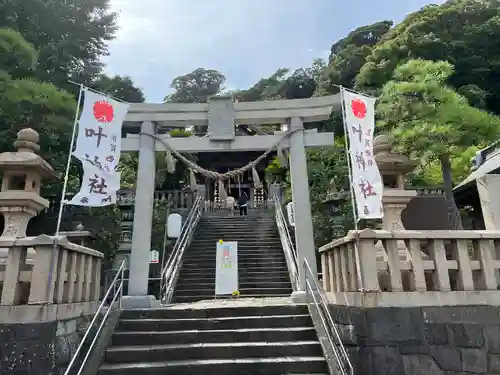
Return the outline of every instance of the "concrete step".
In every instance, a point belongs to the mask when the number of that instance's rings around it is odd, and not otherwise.
[[[188,330],[228,330],[242,328],[252,329],[288,327],[304,327],[312,324],[310,316],[306,313],[301,315],[282,315],[260,316],[232,317],[208,318],[163,319],[121,319],[117,328],[117,332],[132,331],[166,331],[173,330],[177,331]]]
[[[162,375],[166,374],[199,375],[279,375],[287,374],[290,375],[297,374],[328,373],[327,365],[325,360],[322,356],[306,357],[274,357],[252,358],[224,359],[214,359],[160,362],[143,363],[139,362],[128,364],[107,364],[100,367],[98,375]]]
[[[279,249],[266,249],[242,250],[238,249],[238,258],[245,257],[243,258],[260,257],[264,256],[271,257],[284,257],[284,253],[283,250],[278,248]],[[216,255],[216,249],[207,249],[203,250],[199,249],[190,249],[190,251],[184,255],[183,260],[184,262],[189,261],[195,259],[215,259]]]
[[[249,247],[266,246],[281,245],[281,241],[279,236],[272,236],[266,237],[258,235],[254,235],[250,240],[244,242],[239,240],[238,247]],[[218,235],[212,235],[213,238],[209,238],[198,236],[194,237],[191,243],[193,245],[197,245],[199,244],[204,245],[208,245],[212,246],[217,244],[221,238],[217,239]],[[223,241],[229,242],[234,240],[238,240],[238,238],[232,238],[225,235]]]
[[[225,223],[218,223],[214,222],[208,223],[202,223],[198,224],[197,229],[203,231],[215,230],[220,231],[241,232],[256,231],[268,233],[277,233],[278,229],[276,223],[258,222],[245,221],[244,223],[239,224],[229,221]]]
[[[185,296],[174,296],[173,303],[190,303],[208,300],[215,300],[214,292],[213,294],[207,295]],[[281,297],[290,297],[291,293],[291,292],[285,294],[245,294],[241,293],[241,298],[258,298]],[[226,299],[233,298],[228,295],[226,296],[217,296],[217,299]]]
[[[240,284],[248,282],[289,282],[289,274],[287,271],[283,271],[280,273],[270,274],[265,272],[257,273],[254,275],[239,275],[238,279],[239,279]],[[181,272],[177,284],[182,283],[191,283],[195,282],[204,283],[208,283],[215,282],[215,273],[209,274],[185,274]]]
[[[208,318],[235,317],[260,316],[273,315],[273,316],[282,315],[299,315],[308,314],[308,308],[306,304],[296,305],[281,304],[279,305],[224,307],[198,308],[169,308],[143,309],[130,309],[122,311],[121,316],[122,319],[165,319]]]
[[[290,288],[291,284],[289,280],[280,281],[258,280],[243,281],[239,280],[239,289],[249,289],[269,287],[272,288]],[[200,282],[200,280],[195,280],[197,281],[179,279],[176,286],[176,293],[178,290],[181,294],[181,290],[199,288],[202,290],[215,288],[215,278],[210,282]]]
[[[263,258],[248,259],[244,258],[242,259],[238,258],[238,265],[244,268],[249,267],[253,267],[253,268],[262,266],[275,267],[286,267],[286,262],[284,258],[280,259],[271,258],[267,258],[261,257]],[[188,269],[195,268],[202,268],[208,266],[207,262],[203,262],[202,260],[196,261],[198,262],[192,261],[188,262],[184,262],[182,268]],[[215,266],[215,258],[210,266]]]
[[[318,341],[294,341],[290,342],[258,342],[252,343],[242,342],[220,343],[206,343],[142,346],[133,346],[113,347],[106,350],[106,363],[117,363],[150,362],[192,360],[225,359],[250,358],[268,357],[317,356],[322,356],[322,350]]]
[[[271,283],[268,287],[258,288],[244,288],[240,287],[238,290],[242,296],[247,295],[286,295],[286,294],[290,295],[292,291],[291,285],[284,287],[275,287]],[[195,284],[191,286],[191,289],[177,288],[176,287],[175,294],[176,297],[185,297],[203,295],[214,295],[215,291],[214,287],[212,288],[202,289],[197,285]]]
[[[246,233],[225,233],[222,231],[218,232],[216,231],[212,231],[209,233],[204,234],[202,233],[196,233],[193,238],[193,242],[196,243],[200,242],[204,244],[213,244],[217,243],[221,239],[226,242],[234,242],[232,241],[241,242],[245,241],[251,244],[256,244],[269,242],[272,244],[278,241],[280,241],[280,237],[278,235],[272,234],[267,235],[256,232]]]
[[[248,275],[252,275],[257,272],[258,273],[288,273],[287,265],[276,265],[272,265],[252,266],[246,266],[238,270],[238,273],[240,277]],[[215,263],[204,267],[200,266],[197,268],[185,268],[184,264],[180,272],[180,275],[191,275],[202,274],[206,276],[211,275],[215,275]]]
[[[286,262],[284,257],[280,257],[270,258],[271,257],[252,258],[238,257],[238,264],[239,268],[245,268],[248,266],[252,266],[256,267],[260,265],[277,266],[286,268]],[[216,259],[209,260],[205,259],[200,259],[196,260],[192,260],[188,262],[183,262],[183,268],[188,269],[192,268],[196,268],[213,267],[215,270],[216,263]]]
[[[304,341],[316,340],[316,330],[311,326],[305,327],[293,327],[250,329],[245,328],[232,330],[186,330],[161,332],[153,331],[143,331],[115,332],[112,336],[112,346],[139,345],[162,345],[204,343],[245,342],[272,342],[295,341],[295,340]]]

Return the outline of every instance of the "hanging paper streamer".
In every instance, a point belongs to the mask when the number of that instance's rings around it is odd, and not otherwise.
[[[252,176],[254,183],[254,187],[255,189],[259,189],[263,188],[263,186],[261,182],[260,178],[254,166],[252,169]]]
[[[176,166],[176,160],[173,156],[171,152],[168,150],[166,150],[165,159],[165,161],[168,173],[172,174],[173,173],[175,172]]]
[[[198,187],[194,170],[192,169],[189,170],[190,174],[190,185],[191,191],[196,192],[198,189]]]
[[[226,191],[225,189],[224,182],[221,180],[218,181],[219,187],[219,197],[220,201],[225,203],[228,196]]]
[[[286,152],[280,147],[278,147],[277,152],[278,160],[281,168],[286,168],[288,167],[288,160]]]

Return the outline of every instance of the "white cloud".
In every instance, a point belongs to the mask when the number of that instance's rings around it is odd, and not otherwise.
[[[328,0],[316,0],[308,2],[301,0],[111,0],[111,8],[119,13],[117,38],[109,44],[110,55],[104,60],[107,64],[106,73],[131,76],[136,84],[144,89],[150,101],[161,101],[169,91],[171,79],[200,67],[219,70],[228,76],[227,88],[245,88],[263,77],[271,75],[279,68],[296,68],[308,66],[315,57],[328,58],[330,44],[350,31],[353,27],[394,16],[364,14],[353,19],[351,10],[360,8],[359,4],[368,0],[352,0],[346,5]],[[388,7],[387,0],[377,0],[386,6],[382,12],[392,11],[393,7]],[[410,2],[424,2],[427,0],[406,0]]]

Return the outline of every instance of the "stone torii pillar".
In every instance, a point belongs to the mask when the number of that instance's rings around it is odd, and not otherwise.
[[[304,295],[305,285],[304,260],[308,261],[314,277],[317,275],[305,147],[323,147],[333,145],[334,140],[333,133],[319,133],[315,130],[303,130],[303,123],[327,120],[335,105],[340,107],[340,95],[306,99],[265,101],[259,102],[234,102],[232,97],[222,96],[211,98],[208,104],[132,104],[125,122],[131,123],[141,122],[141,132],[156,135],[154,122],[169,127],[183,127],[189,125],[209,126],[210,137],[199,137],[176,138],[174,148],[181,153],[266,151],[280,141],[282,149],[289,149],[292,180],[292,193],[296,212],[301,212],[297,215],[296,236],[296,247],[298,254],[301,291],[294,296]],[[154,194],[155,166],[155,151],[165,151],[165,146],[148,136],[128,134],[122,141],[123,152],[139,150],[139,165],[136,191],[130,271],[129,294],[124,301],[126,307],[147,307],[153,304],[154,297],[147,294]],[[235,125],[244,124],[282,124],[288,122],[293,133],[288,137],[282,138],[287,134],[279,131],[272,135],[239,136],[235,134]],[[167,143],[172,141],[167,135],[160,135]]]
[[[148,294],[149,272],[149,255],[151,244],[153,210],[154,206],[155,174],[155,139],[146,135],[140,135],[139,158],[135,196],[132,244],[132,250],[130,256],[129,273],[128,296],[123,301],[126,307],[149,307],[154,304],[155,297]],[[151,121],[144,121],[141,126],[141,133],[156,135],[156,125]]]
[[[300,292],[296,292],[292,295],[297,301],[301,300],[305,297],[306,283],[306,273],[304,260],[310,267],[313,275],[307,275],[317,278],[317,266],[315,250],[314,237],[309,187],[306,153],[305,149],[306,145],[304,137],[303,122],[301,118],[293,117],[290,121],[290,131],[294,132],[290,137],[290,147],[289,151],[292,194],[292,199],[295,213],[301,213],[295,216],[295,237],[299,274],[299,284]]]

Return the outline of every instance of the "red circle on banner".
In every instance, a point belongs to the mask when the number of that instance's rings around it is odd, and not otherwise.
[[[106,101],[99,101],[94,103],[93,108],[93,113],[94,117],[98,122],[103,123],[109,123],[113,121],[114,117],[114,109],[112,105],[108,102]]]
[[[354,99],[351,103],[352,113],[353,111],[354,116],[360,119],[366,118],[365,117],[367,112],[367,108],[365,103],[362,100],[358,99]]]

